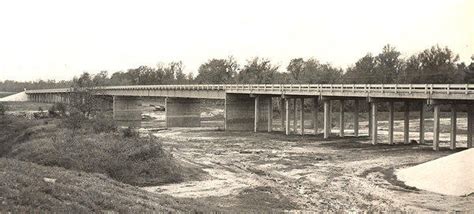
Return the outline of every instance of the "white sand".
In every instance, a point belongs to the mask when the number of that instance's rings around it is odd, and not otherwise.
[[[474,193],[474,147],[448,156],[424,163],[413,167],[397,170],[396,174],[399,180],[404,181],[406,185],[415,187],[421,189],[447,195],[462,196]]]
[[[0,102],[5,101],[28,101],[28,98],[26,93],[24,92],[19,92],[21,93],[14,94],[6,97],[0,98]]]

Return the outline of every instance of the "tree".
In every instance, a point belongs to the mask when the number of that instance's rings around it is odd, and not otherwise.
[[[441,48],[437,45],[423,51],[416,56],[419,64],[419,72],[417,72],[418,76],[416,79],[418,79],[419,83],[455,83],[457,78],[456,79],[457,72],[456,63],[459,59],[459,56],[455,54],[447,47]]]
[[[403,62],[400,58],[401,53],[395,48],[388,44],[383,47],[382,53],[375,57],[376,66],[375,69],[376,83],[395,83],[399,82],[398,80],[400,72],[402,68]]]
[[[349,67],[344,75],[344,82],[347,83],[360,83],[364,84],[375,83],[376,81],[375,74],[376,62],[374,57],[369,53],[357,61],[353,67]]]
[[[196,78],[196,82],[200,84],[226,84],[235,83],[235,78],[237,74],[239,67],[238,63],[231,57],[227,58],[229,59],[213,59],[201,65],[198,70],[198,75]]]
[[[278,67],[271,64],[270,60],[266,59],[263,59],[256,57],[247,61],[247,63],[237,76],[238,83],[247,84],[270,84],[274,82],[275,77],[278,72]]]
[[[339,82],[342,75],[342,69],[337,69],[333,67],[329,64],[321,64],[318,60],[311,58],[305,61],[301,58],[297,58],[290,61],[289,65],[288,65],[287,69],[291,75],[292,81],[293,83],[308,84],[322,84],[335,83]]]
[[[304,71],[306,62],[302,59],[304,58],[294,58],[296,59],[292,59],[287,67],[287,71],[290,73],[294,83],[300,83],[301,79],[300,80],[301,75]]]
[[[471,58],[471,62],[469,66],[468,67],[464,69],[465,74],[464,77],[464,82],[467,83],[474,83],[474,54]]]

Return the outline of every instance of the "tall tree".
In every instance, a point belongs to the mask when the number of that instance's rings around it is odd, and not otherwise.
[[[198,70],[198,75],[196,78],[196,82],[201,84],[205,83],[214,84],[224,84],[235,83],[235,77],[237,73],[239,68],[238,64],[232,56],[227,59],[213,59],[201,65]]]
[[[377,82],[376,77],[376,62],[375,57],[374,57],[369,53],[363,57],[356,62],[354,66],[348,68],[345,74],[344,75],[344,82],[347,83],[359,83],[366,84],[373,83]]]
[[[400,58],[401,53],[394,47],[388,44],[388,45],[384,46],[381,53],[375,57],[376,66],[375,70],[376,78],[377,83],[397,83],[400,72],[402,68],[403,62]]]
[[[243,68],[238,75],[238,83],[249,84],[272,84],[278,72],[278,67],[271,64],[270,60],[256,57],[255,58],[248,60],[247,64]]]

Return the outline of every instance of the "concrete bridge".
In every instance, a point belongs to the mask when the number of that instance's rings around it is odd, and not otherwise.
[[[204,99],[218,99],[225,100],[225,130],[238,131],[270,132],[274,131],[273,122],[273,113],[275,108],[280,111],[282,129],[288,136],[293,128],[293,133],[305,134],[304,121],[308,119],[312,121],[312,129],[314,134],[319,134],[318,119],[318,108],[321,103],[324,107],[322,132],[325,139],[331,136],[331,106],[333,102],[340,102],[339,117],[339,136],[345,136],[344,117],[345,113],[344,102],[353,102],[353,136],[359,136],[359,107],[362,102],[369,104],[369,135],[373,144],[377,143],[378,130],[377,126],[378,114],[377,105],[382,102],[388,103],[388,144],[394,144],[394,102],[404,102],[404,142],[409,144],[409,116],[411,103],[419,103],[420,127],[418,143],[423,143],[426,105],[432,106],[434,119],[433,136],[433,150],[439,150],[440,116],[440,106],[449,104],[451,111],[451,127],[450,148],[455,150],[456,144],[458,106],[465,105],[468,110],[467,131],[467,147],[472,148],[474,128],[474,85],[462,84],[323,84],[297,85],[293,84],[256,84],[252,85],[154,85],[98,87],[94,89],[98,96],[113,96],[113,105],[114,119],[126,124],[139,126],[141,119],[141,99],[145,97],[166,97],[166,126],[171,127],[195,127],[200,126],[200,101]],[[74,93],[72,89],[27,90],[28,100],[38,102],[69,102],[69,94]],[[312,114],[311,118],[305,118],[303,108],[306,101],[311,104]],[[293,127],[290,127],[290,115],[293,115]],[[277,108],[272,107],[274,103],[280,104]],[[294,107],[290,110],[290,102]]]

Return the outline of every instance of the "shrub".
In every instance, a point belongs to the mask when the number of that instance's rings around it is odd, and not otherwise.
[[[114,132],[117,130],[117,126],[114,120],[103,115],[104,114],[98,114],[93,120],[92,118],[91,124],[92,130],[96,133],[105,133]]]
[[[67,109],[65,104],[61,103],[55,103],[55,104],[51,106],[48,110],[49,115],[54,117],[59,116],[64,116],[66,112]]]
[[[81,128],[83,124],[86,120],[85,116],[80,111],[76,109],[72,109],[70,112],[69,116],[64,119],[63,122],[64,127],[68,128],[73,130],[73,131]]]
[[[122,134],[122,136],[126,138],[137,137],[139,136],[139,134],[135,129],[131,127],[127,127],[127,128],[121,130]]]
[[[0,115],[5,115],[5,113],[8,109],[8,107],[2,103],[0,103]]]

